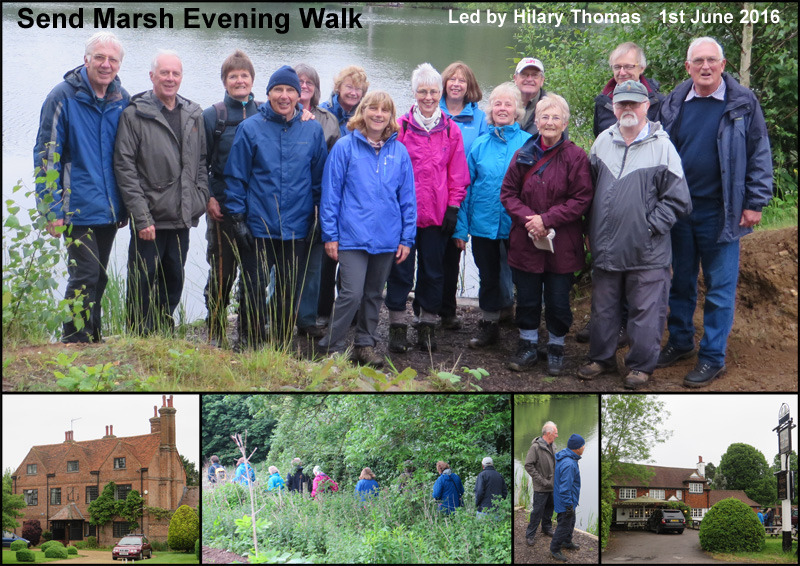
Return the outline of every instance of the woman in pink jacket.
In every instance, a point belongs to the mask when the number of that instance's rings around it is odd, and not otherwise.
[[[439,103],[442,93],[442,77],[429,63],[423,63],[416,68],[412,75],[412,88],[416,101],[408,113],[400,117],[398,139],[407,149],[412,161],[417,203],[417,222],[416,243],[406,261],[393,265],[387,284],[386,303],[390,316],[390,332],[389,351],[402,353],[408,350],[406,302],[414,281],[414,257],[418,253],[414,306],[419,306],[420,318],[417,335],[417,344],[424,349],[435,351],[436,345],[434,329],[441,306],[444,276],[443,265],[446,243],[455,231],[458,211],[470,180],[460,129],[441,109]]]

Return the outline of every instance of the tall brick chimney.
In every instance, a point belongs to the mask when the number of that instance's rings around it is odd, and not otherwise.
[[[114,434],[113,433],[113,425],[106,425],[106,433],[104,437],[103,435],[104,440],[106,438],[116,438]]]
[[[706,464],[702,461],[702,456],[698,456],[697,470],[698,474],[704,478],[706,477],[705,474],[705,468]]]
[[[176,451],[175,415],[176,410],[172,405],[173,397],[171,394],[168,399],[162,395],[162,406],[159,410],[160,418],[161,447],[168,447]]]
[[[65,441],[63,442],[68,443],[75,442],[73,436],[73,431],[65,431]]]
[[[154,406],[154,417],[149,419],[151,427],[151,434],[155,433],[159,433],[161,430],[161,423],[160,419],[158,415],[158,410],[157,406]]]

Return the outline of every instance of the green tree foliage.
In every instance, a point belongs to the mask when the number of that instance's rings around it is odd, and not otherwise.
[[[90,515],[90,524],[100,526],[106,524],[119,514],[120,510],[120,502],[115,499],[116,484],[112,481],[105,485],[98,498],[91,502],[88,507],[88,511]]]
[[[38,519],[34,519],[30,520],[23,521],[23,527],[22,536],[31,542],[33,546],[37,546],[41,539],[42,531],[41,524]]]
[[[798,457],[796,451],[792,450],[789,454],[789,469],[797,478],[798,466]],[[777,472],[781,470],[780,458],[780,454],[776,454],[773,459],[773,463],[770,469],[773,473]],[[797,487],[795,484],[795,490],[791,502],[792,505],[797,505],[798,501],[798,494]]]
[[[241,455],[235,445],[230,439],[230,435],[237,432],[242,433],[247,429],[248,439],[248,446],[259,448],[257,454],[263,458],[269,451],[270,439],[276,420],[268,414],[262,414],[256,419],[251,416],[245,395],[202,395],[202,445],[203,455],[206,460],[213,454],[218,455],[222,464],[228,469]]]
[[[18,510],[27,507],[22,495],[12,493],[12,487],[11,470],[6,468],[3,478],[2,511],[3,509],[2,525],[3,531],[9,531],[19,527],[20,525],[15,519],[24,515]]]
[[[776,481],[770,470],[765,457],[762,453],[750,445],[742,443],[731,444],[721,459],[720,464],[716,471],[717,478],[724,477],[725,489],[738,490],[744,490],[749,497],[762,505],[773,505],[776,498]]]
[[[199,486],[199,473],[195,464],[182,455],[179,455],[186,474],[187,480],[187,486]]]
[[[181,505],[175,512],[170,522],[167,542],[171,549],[176,550],[189,551],[193,551],[195,547],[195,543],[199,538],[199,530],[200,524],[196,511],[187,505]]]
[[[751,508],[744,503],[734,498],[730,498],[721,501],[714,505],[706,514],[700,525],[699,538],[702,549],[707,551],[722,552],[760,552],[765,546],[765,532],[764,528]]]
[[[142,517],[144,499],[142,498],[137,490],[131,490],[127,495],[125,500],[122,504],[118,512],[119,516],[128,520],[131,530],[137,530],[139,527],[138,519]]]
[[[715,485],[716,467],[714,464],[709,462],[706,466],[705,471],[706,478],[709,482],[709,487],[712,489],[724,489]]]

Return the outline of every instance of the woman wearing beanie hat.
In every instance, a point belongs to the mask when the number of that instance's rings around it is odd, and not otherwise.
[[[557,514],[557,526],[550,547],[551,556],[557,560],[562,561],[568,560],[560,553],[561,549],[576,550],[580,547],[571,541],[576,519],[575,510],[579,502],[581,482],[578,462],[585,449],[585,441],[579,434],[572,434],[568,441],[567,448],[560,451],[555,455],[556,463],[554,481],[554,509]]]

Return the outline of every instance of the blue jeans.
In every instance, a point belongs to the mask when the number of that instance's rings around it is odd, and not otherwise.
[[[670,313],[668,319],[669,343],[679,350],[693,349],[695,331],[693,317],[697,304],[697,283],[700,265],[702,268],[707,289],[703,317],[704,334],[700,344],[698,360],[717,366],[724,366],[728,336],[733,326],[736,288],[738,280],[740,244],[738,240],[719,244],[717,239],[722,227],[721,209],[701,206],[693,211],[688,218],[678,220],[671,230],[673,275],[669,298]]]
[[[574,279],[573,273],[561,274],[547,272],[541,273],[531,273],[511,267],[512,275],[517,291],[516,324],[521,329],[538,329],[541,320],[542,298],[544,292],[546,328],[551,335],[560,337],[566,335],[573,321],[573,317],[569,301],[569,295]]]

